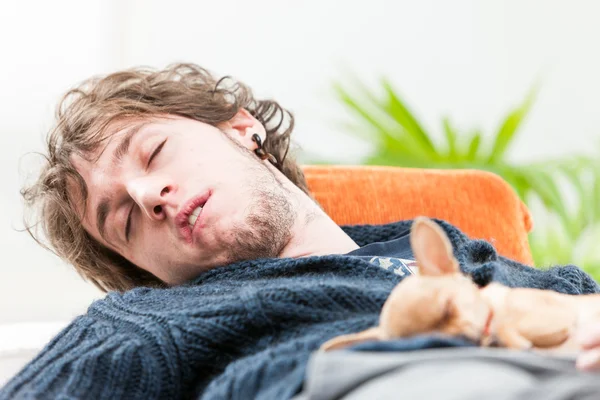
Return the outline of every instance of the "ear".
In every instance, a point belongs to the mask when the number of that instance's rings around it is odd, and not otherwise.
[[[447,236],[440,226],[430,219],[422,217],[417,217],[414,222],[411,229],[410,240],[412,249],[421,275],[435,276],[458,273],[459,269],[458,263],[453,255],[452,246]]]
[[[222,123],[217,126],[220,129],[243,146],[251,150],[257,149],[257,145],[252,139],[253,134],[258,134],[264,142],[266,136],[266,132],[264,126],[244,108],[240,108],[233,118],[228,121]]]
[[[321,345],[320,350],[325,351],[334,350],[344,348],[356,344],[364,342],[369,341],[381,340],[380,327],[374,327],[358,333],[339,336],[332,339],[328,341]]]

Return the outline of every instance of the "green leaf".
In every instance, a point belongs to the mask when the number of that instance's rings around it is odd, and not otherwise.
[[[536,91],[535,86],[529,93],[521,106],[509,113],[496,135],[489,157],[488,162],[493,163],[502,160],[509,146],[514,139],[518,129],[531,107],[533,103]]]
[[[395,153],[379,153],[368,158],[365,162],[366,165],[381,165],[401,167],[420,168],[431,168],[431,162],[418,157],[415,157],[409,154],[407,155],[402,155]]]
[[[407,133],[415,139],[427,153],[429,153],[432,159],[437,159],[439,155],[428,134],[423,129],[411,112],[408,109],[393,88],[389,81],[384,78],[382,81],[382,85],[387,95],[387,101],[384,108],[388,111],[390,116],[401,126],[405,129]]]
[[[383,122],[387,119],[382,116],[376,116],[376,114],[382,114],[382,109],[378,112],[375,110],[382,107],[379,103],[375,104],[370,107],[364,104],[351,95],[348,91],[338,84],[334,84],[334,90],[340,100],[364,122],[371,128],[367,131],[372,138],[377,144],[381,151],[391,151],[406,156],[410,154],[431,160],[437,158],[437,155],[430,152],[422,147],[421,143],[413,136],[408,135],[404,128],[396,124],[393,128]],[[370,101],[376,98],[370,93],[366,96]],[[365,136],[363,132],[360,136],[364,139]],[[389,121],[394,121],[394,120],[388,116]]]
[[[590,211],[589,216],[589,220],[595,223],[600,222],[600,166],[596,163],[592,165],[591,170],[593,174],[593,183],[588,193],[588,197],[585,199],[589,202],[586,204]]]
[[[472,161],[476,160],[481,143],[482,137],[481,132],[477,131],[473,134],[473,135],[469,144],[469,145],[466,156],[465,157],[467,160]]]
[[[531,188],[541,199],[548,210],[556,213],[564,224],[568,223],[569,219],[564,202],[556,183],[549,175],[542,170],[535,168],[520,168],[519,172],[522,176],[529,184]]]
[[[447,143],[448,147],[448,158],[450,161],[459,159],[457,148],[457,134],[452,127],[448,118],[443,118],[443,125]]]
[[[589,220],[589,213],[590,213],[588,201],[590,196],[586,195],[586,191],[580,179],[582,171],[580,167],[570,164],[572,165],[557,165],[558,170],[567,177],[569,183],[575,190],[577,198],[580,204],[578,206],[574,214],[569,218],[567,230],[572,237],[580,234],[586,224],[586,220]]]
[[[379,134],[375,139],[376,139],[382,142],[386,145],[393,145],[395,141],[390,140],[390,135],[386,127],[384,126],[365,109],[367,108],[363,106],[356,100],[341,86],[337,84],[334,84],[334,89],[337,95],[346,106],[369,125]]]

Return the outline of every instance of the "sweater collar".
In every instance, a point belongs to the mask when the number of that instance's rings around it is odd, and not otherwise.
[[[370,224],[356,225],[343,225],[339,227],[361,247],[371,243],[387,241],[396,239],[406,234],[411,229],[412,220],[405,220],[401,221],[377,225]]]
[[[372,225],[368,224],[360,225],[343,225],[339,227],[347,234],[361,247],[371,243],[392,240],[402,236],[410,229],[412,221],[400,221],[397,222],[379,225]],[[279,266],[283,260],[291,261],[300,259],[264,258],[266,259],[259,259],[242,261],[219,267],[214,268],[201,274],[183,285],[196,285],[211,281],[215,279],[219,280],[226,279],[228,275],[246,269],[256,271],[260,268],[265,269],[273,268]],[[301,258],[303,262],[311,263],[312,262],[329,260],[333,261],[339,259],[340,255],[328,255],[324,256],[313,256]]]

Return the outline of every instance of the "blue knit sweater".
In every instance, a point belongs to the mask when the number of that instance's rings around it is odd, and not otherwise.
[[[0,399],[166,399],[189,398],[214,399],[288,399],[301,389],[308,357],[321,343],[337,335],[362,330],[375,325],[382,305],[401,277],[360,259],[341,256],[322,256],[297,259],[268,259],[247,261],[212,270],[183,286],[166,289],[139,288],[123,293],[112,293],[91,305],[87,313],[77,318],[46,346],[43,351],[0,391]],[[544,270],[534,269],[498,256],[489,243],[470,240],[451,225],[439,221],[449,235],[462,269],[482,286],[495,279],[510,286],[546,288],[573,294],[600,292],[600,288],[591,278],[575,266],[563,266]],[[392,239],[409,229],[411,220],[387,225],[343,227],[345,231],[360,245]],[[437,346],[433,338],[418,341],[418,347]],[[402,343],[397,344],[396,349],[403,349]]]

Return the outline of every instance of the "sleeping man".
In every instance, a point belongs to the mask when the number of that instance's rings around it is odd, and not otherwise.
[[[293,125],[293,116],[274,101],[256,99],[248,87],[231,79],[217,79],[197,65],[173,65],[165,70],[133,69],[89,80],[66,94],[58,109],[56,125],[48,137],[47,162],[36,183],[22,192],[30,207],[39,210],[39,224],[50,248],[87,279],[109,294],[94,303],[49,343],[44,350],[0,391],[0,398],[172,399],[177,398],[310,398],[316,389],[321,398],[333,398],[359,382],[342,382],[328,366],[368,370],[369,366],[361,357],[369,357],[372,366],[383,361],[378,356],[417,356],[442,346],[465,352],[471,345],[456,338],[421,338],[394,342],[377,353],[363,350],[318,354],[319,345],[335,336],[376,326],[380,309],[393,287],[411,271],[410,220],[379,226],[337,226],[309,194],[301,169],[288,153]],[[586,273],[571,265],[540,271],[499,256],[489,243],[471,240],[450,224],[439,221],[451,240],[462,270],[481,286],[495,280],[511,286],[536,287],[574,294],[600,293],[600,287]],[[430,381],[401,377],[386,386],[390,393],[455,398],[457,392],[447,388],[436,394]],[[576,370],[572,360],[551,359],[556,376],[576,380],[578,390],[596,380]],[[592,348],[579,359],[579,369],[593,369],[600,358],[593,347],[600,336],[591,328],[584,332]],[[484,352],[481,360],[474,354],[463,359],[479,363],[479,393],[485,394],[485,372],[496,373]],[[537,357],[523,355],[522,363],[539,363],[538,369],[519,365],[518,374],[535,374],[545,368]],[[450,363],[435,364],[439,375],[459,370],[460,356]],[[529,381],[530,385],[505,383],[503,387],[531,391],[546,389]],[[478,383],[462,371],[468,385],[453,377],[455,386],[475,387]],[[509,354],[505,365],[519,364]]]

